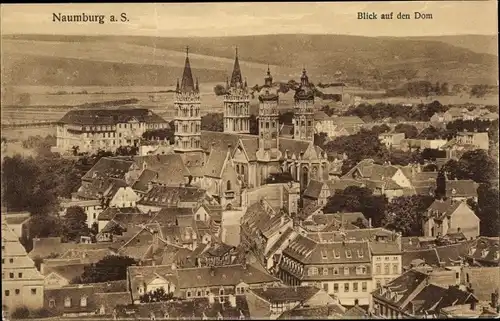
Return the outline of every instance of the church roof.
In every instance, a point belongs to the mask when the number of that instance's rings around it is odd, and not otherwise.
[[[180,91],[183,93],[188,93],[195,92],[195,86],[193,78],[188,55],[188,50],[186,50],[186,56],[185,63],[182,80],[181,83]]]
[[[296,91],[294,97],[296,100],[307,99],[314,99],[314,92],[312,87],[309,81],[305,67],[302,72],[301,81],[301,83],[299,87]]]
[[[242,85],[243,83],[239,62],[237,48],[236,51],[236,55],[233,70],[231,78],[230,85],[232,87],[236,87],[238,83],[239,84]]]

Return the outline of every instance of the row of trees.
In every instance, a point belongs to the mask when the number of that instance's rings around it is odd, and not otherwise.
[[[343,114],[346,116],[357,116],[368,122],[386,119],[388,118],[405,121],[429,121],[432,116],[437,112],[446,112],[450,107],[442,105],[439,101],[436,100],[428,104],[408,105],[399,104],[377,103],[373,105],[365,103],[350,108]]]

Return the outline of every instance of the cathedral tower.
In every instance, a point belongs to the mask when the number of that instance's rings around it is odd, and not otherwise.
[[[250,133],[250,100],[247,85],[247,81],[243,82],[238,56],[238,52],[236,48],[236,55],[231,80],[226,82],[226,94],[224,98],[224,132],[235,133]]]
[[[294,139],[312,141],[314,140],[314,92],[307,75],[305,68],[304,68],[302,73],[300,85],[294,96],[294,135]]]
[[[279,115],[278,106],[279,98],[277,88],[272,89],[272,83],[273,79],[270,72],[269,67],[265,79],[265,83],[259,94],[259,114],[258,118],[259,130],[259,150],[268,151],[274,149],[278,150],[279,124]]]
[[[181,84],[177,81],[176,91],[174,104],[176,109],[176,113],[174,121],[175,125],[175,145],[174,150],[181,153],[197,151],[201,151],[201,132],[200,97],[198,80],[194,83],[188,55],[188,48],[186,48],[186,56],[184,69]]]

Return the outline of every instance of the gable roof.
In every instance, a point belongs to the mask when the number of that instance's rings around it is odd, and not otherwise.
[[[150,110],[145,108],[134,108],[129,107],[125,108],[116,108],[94,109],[77,109],[68,111],[57,123],[62,124],[89,125],[115,125],[119,123],[126,123],[133,119],[137,119],[139,122],[154,123],[167,123],[163,118]]]
[[[446,180],[446,197],[477,197],[477,192],[478,184],[472,180]]]
[[[308,197],[314,199],[318,199],[319,197],[324,184],[322,182],[315,180],[310,180],[310,181],[303,195],[304,197]]]
[[[240,283],[243,282],[250,285],[280,282],[280,280],[261,270],[249,265],[227,265],[229,266],[207,267],[195,268],[177,269],[178,281],[178,286],[183,289],[190,288],[224,286],[235,286]]]
[[[60,276],[71,282],[74,278],[79,277],[83,274],[84,270],[84,269],[87,264],[83,263],[76,263],[78,264],[73,264],[53,266],[49,266],[44,269],[44,275],[47,276],[51,274],[51,273],[55,273]]]
[[[199,202],[203,200],[206,195],[206,191],[197,187],[189,187],[161,186],[155,185],[146,194],[142,196],[138,203],[144,205],[149,205],[165,207],[172,206],[176,206],[178,202]]]
[[[262,299],[272,304],[277,303],[281,303],[302,302],[306,301],[312,297],[320,291],[320,289],[316,287],[312,286],[305,286],[283,287],[263,287],[248,289]]]

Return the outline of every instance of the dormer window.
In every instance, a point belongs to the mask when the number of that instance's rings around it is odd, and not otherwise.
[[[358,252],[357,253],[359,258],[363,258],[364,256],[363,250],[361,249],[356,251]]]
[[[499,260],[500,258],[500,252],[499,251],[495,251],[494,258],[494,260]]]
[[[333,273],[334,275],[338,275],[339,273],[339,272],[338,268],[334,267],[336,268],[333,268]]]
[[[324,275],[328,275],[328,268],[323,268],[322,273]]]
[[[349,275],[349,268],[348,267],[344,267],[344,275]]]
[[[351,250],[346,250],[346,257],[348,258],[352,258],[352,255]]]
[[[339,259],[340,257],[340,253],[337,251],[333,250],[334,257],[335,259]]]
[[[68,308],[71,307],[72,303],[72,301],[70,297],[66,297],[64,301],[64,307]]]
[[[484,258],[488,255],[489,251],[490,250],[484,249],[483,249],[481,253],[481,257]]]
[[[473,255],[475,253],[476,249],[477,248],[474,247],[470,248],[469,253],[469,255]]]

